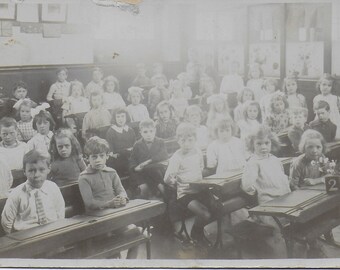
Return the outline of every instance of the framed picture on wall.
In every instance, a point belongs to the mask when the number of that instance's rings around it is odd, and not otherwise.
[[[280,44],[274,42],[272,43],[257,43],[249,45],[249,66],[258,63],[263,71],[264,76],[276,77],[280,77]]]
[[[238,62],[239,66],[239,74],[244,74],[244,46],[241,44],[236,43],[238,44],[228,44],[220,45],[218,48],[217,58],[218,64],[218,72],[220,76],[223,76],[230,73],[229,69],[232,62]]]
[[[66,17],[67,11],[66,13],[67,7],[67,5],[65,4],[49,3],[47,4],[42,4],[42,11],[41,18],[43,22],[64,22],[66,21]]]
[[[14,20],[15,18],[15,4],[13,3],[0,3],[0,19],[9,19]]]

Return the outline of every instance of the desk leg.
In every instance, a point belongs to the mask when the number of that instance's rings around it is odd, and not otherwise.
[[[293,227],[291,226],[290,225],[288,231],[285,232],[284,229],[284,227],[280,221],[277,217],[273,216],[273,218],[279,227],[282,235],[283,235],[285,242],[286,247],[287,255],[288,258],[292,258],[293,256],[294,241],[293,241],[291,228]]]
[[[216,241],[214,245],[215,250],[216,249],[220,247],[222,248],[223,247],[222,234],[222,218],[218,218],[217,221],[217,230]]]

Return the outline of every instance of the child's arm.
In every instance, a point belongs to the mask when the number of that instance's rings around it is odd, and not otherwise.
[[[87,139],[86,138],[86,132],[89,128],[89,117],[88,113],[86,113],[83,120],[82,129],[82,134],[83,138]]]
[[[129,161],[129,166],[130,170],[133,170],[139,165],[138,160],[138,155],[139,153],[138,148],[138,144],[135,144],[132,150],[132,151]]]
[[[325,182],[325,178],[324,177],[321,177],[317,178],[313,178],[315,179],[309,178],[305,178],[304,180],[304,184],[307,185],[311,186],[314,185],[320,184]]]
[[[11,233],[13,228],[14,222],[18,214],[19,203],[19,198],[12,196],[10,196],[7,200],[1,216],[1,224],[6,234],[7,234]]]
[[[53,194],[54,198],[55,207],[58,218],[59,219],[61,219],[65,218],[65,202],[63,197],[59,188],[56,184],[54,184],[55,188],[55,189],[52,194]]]
[[[210,143],[207,149],[207,155],[206,153],[207,161],[207,168],[210,170],[215,169],[217,167],[218,161],[218,157],[216,152],[215,151],[214,147],[214,143]]]
[[[300,187],[300,183],[301,179],[302,181],[305,180],[300,178],[303,178],[303,170],[301,166],[298,166],[298,164],[295,160],[291,165],[290,168],[289,179],[290,185],[293,190],[297,189]]]
[[[259,170],[258,165],[254,162],[249,161],[246,165],[242,176],[241,187],[246,193],[252,196],[256,195],[256,190],[254,186],[256,181],[259,174]]]
[[[80,172],[84,171],[86,169],[86,165],[82,156],[78,156],[80,157],[77,159],[78,166],[80,170]]]
[[[176,184],[177,180],[176,178],[179,170],[180,165],[180,161],[176,153],[170,158],[169,163],[167,169],[164,176],[164,182],[170,186],[174,186]]]
[[[46,101],[51,101],[53,100],[53,96],[56,90],[56,88],[55,84],[52,84],[50,88],[46,98],[48,100]]]
[[[112,178],[112,187],[114,191],[115,195],[119,196],[123,198],[128,198],[127,194],[121,182],[121,180],[118,174],[117,173],[113,173]]]

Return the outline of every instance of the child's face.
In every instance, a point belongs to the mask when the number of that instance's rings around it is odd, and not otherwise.
[[[28,106],[21,106],[20,109],[20,118],[23,122],[27,122],[31,120],[31,108]]]
[[[17,88],[14,92],[14,94],[15,98],[20,99],[24,99],[27,95],[27,89],[20,87],[21,88]]]
[[[124,113],[120,113],[116,114],[116,120],[117,126],[122,127],[126,124],[126,114]]]
[[[1,129],[0,134],[4,144],[7,146],[10,146],[15,144],[17,139],[17,132],[15,126],[11,126],[9,127],[1,127]]]
[[[290,95],[296,94],[297,88],[297,84],[295,80],[287,80],[286,82],[286,86],[287,94]]]
[[[188,113],[188,121],[192,124],[197,127],[200,126],[201,120],[201,116],[199,111],[193,111]]]
[[[154,138],[155,138],[156,130],[156,129],[152,127],[144,128],[146,127],[142,128],[140,132],[142,137],[145,140],[143,141],[149,142],[153,142]]]
[[[103,152],[98,154],[93,154],[89,155],[89,163],[92,169],[98,170],[102,170],[105,167],[108,157],[107,153]]]
[[[133,105],[137,105],[140,104],[141,98],[139,93],[133,93],[130,95],[131,101],[131,102]]]
[[[247,111],[247,115],[250,120],[254,120],[257,119],[259,111],[258,110],[257,106],[253,105],[249,106],[248,105]]]
[[[215,102],[215,106],[216,112],[221,113],[223,112],[224,106],[224,102],[223,100],[219,100]]]
[[[253,96],[252,92],[248,91],[244,91],[243,96],[243,102],[249,101],[253,100]]]
[[[35,163],[26,163],[24,172],[30,185],[34,188],[41,188],[47,177],[50,171],[50,165],[49,167],[46,160],[39,160]]]
[[[56,144],[57,150],[59,154],[62,158],[67,158],[71,156],[72,149],[72,145],[70,139],[65,137],[61,137],[63,138],[56,138]]]
[[[49,133],[50,129],[50,122],[46,120],[39,120],[41,121],[37,121],[36,124],[37,129],[38,133],[40,133],[42,135],[47,135]]]
[[[308,119],[304,116],[305,115],[301,113],[299,114],[293,115],[291,119],[292,119],[292,122],[293,126],[297,127],[301,127],[302,128],[306,122],[307,120]]]
[[[264,137],[266,138],[256,139],[254,141],[254,153],[259,156],[262,157],[267,157],[271,150],[271,141],[268,137]]]
[[[164,122],[168,122],[170,119],[171,114],[170,109],[166,106],[161,106],[158,111],[160,119]]]
[[[320,82],[320,91],[323,95],[327,95],[331,93],[332,87],[332,81],[324,79]]]
[[[94,71],[93,74],[93,81],[97,83],[98,83],[102,80],[103,74],[99,71]]]
[[[82,93],[82,90],[80,86],[76,85],[72,87],[72,96],[76,98],[80,97]]]
[[[269,82],[267,82],[265,86],[266,92],[269,94],[274,93],[276,89],[274,84]]]
[[[312,160],[317,160],[321,156],[323,151],[323,147],[321,142],[320,139],[309,139],[306,141],[305,148],[305,153],[306,157]]]
[[[178,140],[178,144],[179,144],[181,149],[183,153],[184,154],[185,154],[191,151],[195,146],[196,142],[196,138],[193,136],[189,136],[185,138],[179,138]]]
[[[330,112],[328,111],[324,108],[321,108],[316,110],[316,115],[317,115],[319,120],[322,122],[327,122],[329,120],[330,116]]]
[[[92,107],[96,109],[97,108],[98,108],[102,105],[103,99],[102,101],[102,96],[98,95],[96,96],[92,96],[91,99]]]
[[[115,83],[112,81],[108,81],[106,84],[106,92],[111,93],[113,93],[115,89]]]
[[[275,113],[280,113],[284,111],[285,107],[285,105],[283,101],[281,100],[275,100],[273,104],[273,108]]]
[[[253,69],[252,69],[251,73],[251,77],[254,79],[258,79],[260,76],[260,70],[256,68],[255,68]]]
[[[223,128],[219,128],[218,131],[218,135],[217,133],[219,140],[221,140],[223,142],[227,142],[231,139],[232,135],[232,130],[230,126]]]
[[[57,78],[59,82],[63,82],[67,79],[67,75],[65,71],[61,71],[57,74]]]

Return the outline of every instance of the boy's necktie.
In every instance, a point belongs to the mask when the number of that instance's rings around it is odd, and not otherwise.
[[[38,217],[38,221],[40,225],[46,224],[47,222],[47,220],[45,212],[43,206],[42,200],[38,189],[35,193],[35,197],[36,209]]]

